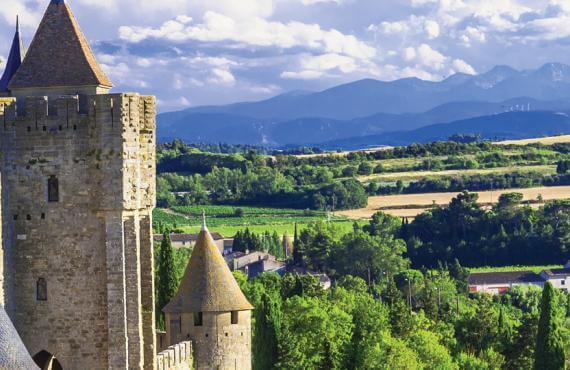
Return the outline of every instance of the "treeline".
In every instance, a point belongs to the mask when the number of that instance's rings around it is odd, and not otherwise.
[[[502,174],[482,174],[449,176],[433,178],[428,177],[415,181],[411,182],[405,185],[401,180],[393,184],[383,185],[379,182],[374,181],[368,184],[366,189],[368,194],[375,195],[414,194],[442,192],[479,191],[518,188],[524,188],[548,186],[563,186],[570,185],[570,174],[545,175],[539,172],[518,172]]]
[[[196,149],[203,152],[226,154],[245,154],[253,151],[259,154],[268,155],[292,155],[315,154],[319,154],[323,152],[319,147],[294,147],[278,149],[246,144],[211,143],[186,143],[181,140],[175,140],[171,142],[160,144],[158,149],[161,151],[165,151],[172,150],[181,153]]]
[[[415,267],[434,267],[445,262],[449,263],[457,259],[464,265],[473,267],[480,266],[533,265],[542,264],[561,264],[569,258],[570,236],[570,201],[552,201],[537,209],[521,205],[523,197],[521,193],[514,193],[501,195],[498,203],[491,212],[485,211],[477,202],[478,194],[463,192],[446,207],[434,207],[429,211],[419,215],[410,223],[402,225],[401,236],[407,241],[407,255]]]
[[[281,260],[285,258],[285,252],[283,246],[283,240],[275,230],[272,234],[268,231],[258,235],[247,228],[245,230],[237,232],[234,237],[232,249],[234,252],[261,251],[267,252]]]

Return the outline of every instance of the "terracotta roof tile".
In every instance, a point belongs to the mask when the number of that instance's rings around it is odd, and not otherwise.
[[[9,84],[9,89],[68,86],[101,86],[112,87],[112,83],[100,68],[68,4],[61,0],[54,0],[49,5],[40,24],[22,64]]]

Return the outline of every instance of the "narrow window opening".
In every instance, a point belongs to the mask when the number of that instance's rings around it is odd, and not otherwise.
[[[46,216],[45,213],[42,213],[41,215],[41,219],[44,220],[45,220]]]
[[[199,313],[194,313],[194,326],[202,326],[203,324],[203,313],[201,312],[197,312]]]
[[[232,311],[231,314],[231,324],[234,325],[238,324],[238,311]]]
[[[27,132],[31,132],[31,128],[29,125],[27,128]]]
[[[39,278],[37,281],[37,301],[47,301],[47,281],[43,278]]]
[[[44,132],[47,131],[47,127],[46,126],[42,126],[44,127],[42,128]]]
[[[26,215],[26,220],[31,221],[31,215],[27,214],[29,215]]]
[[[55,176],[50,176],[48,180],[48,202],[59,202],[59,182],[57,177]]]
[[[13,218],[15,221],[18,220],[18,215],[14,215]]]

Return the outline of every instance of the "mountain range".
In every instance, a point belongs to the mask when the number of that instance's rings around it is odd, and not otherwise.
[[[325,146],[332,149],[336,146],[345,148],[384,145],[401,145],[429,140],[444,140],[452,134],[478,134],[486,138],[520,138],[557,133],[570,133],[570,125],[560,112],[570,111],[570,65],[549,63],[536,70],[519,71],[505,66],[498,66],[486,73],[477,75],[456,74],[440,82],[425,81],[415,78],[410,78],[387,82],[368,79],[342,85],[320,92],[298,91],[280,95],[263,101],[191,108],[182,111],[165,113],[158,115],[158,137],[161,142],[178,138],[191,142],[217,142],[251,144],[277,147],[307,145]]]

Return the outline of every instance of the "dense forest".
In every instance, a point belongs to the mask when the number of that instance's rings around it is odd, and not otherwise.
[[[317,278],[309,276],[264,274],[249,282],[241,272],[234,273],[242,288],[255,307],[253,332],[254,369],[562,369],[570,346],[570,303],[568,294],[547,285],[542,292],[539,287],[518,287],[504,295],[495,297],[469,293],[467,282],[469,271],[463,265],[484,265],[492,261],[500,264],[537,263],[561,263],[566,257],[570,234],[569,201],[551,202],[535,210],[521,204],[521,194],[504,194],[491,212],[485,212],[476,204],[476,195],[466,192],[456,197],[447,207],[435,207],[409,223],[380,212],[364,225],[355,223],[352,231],[344,233],[328,222],[316,222],[296,235],[295,251],[288,263],[330,275],[333,281],[332,289],[322,290]],[[163,296],[175,290],[188,254],[167,253],[164,244],[157,247],[158,302],[169,301]],[[239,234],[239,248],[252,250],[276,248],[277,238],[270,235],[256,236],[248,231]],[[170,278],[163,271],[176,271]]]

